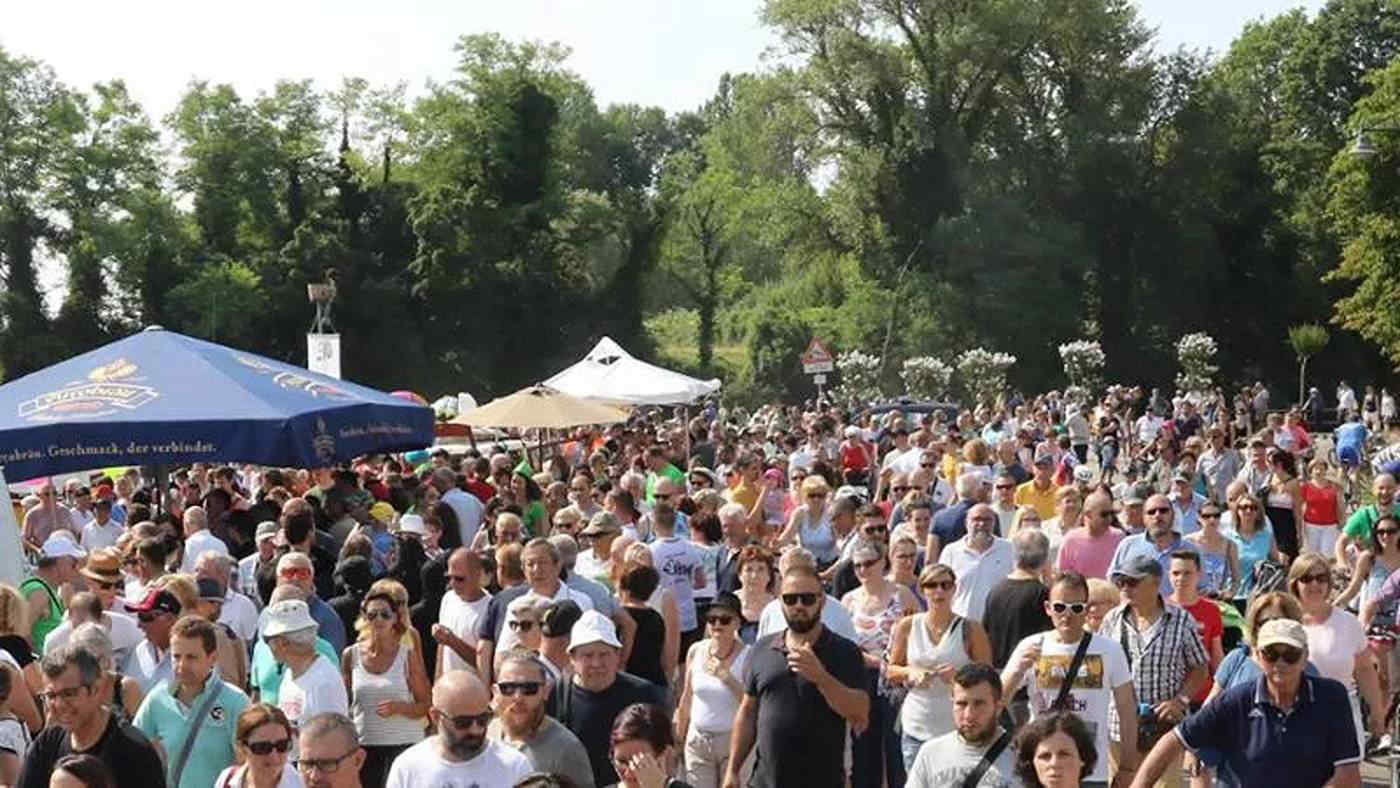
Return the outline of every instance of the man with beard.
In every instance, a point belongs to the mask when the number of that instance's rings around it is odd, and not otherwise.
[[[953,610],[956,614],[978,621],[984,620],[985,605],[988,594],[996,585],[1005,580],[1015,566],[1015,551],[1008,540],[996,536],[995,530],[998,520],[995,510],[985,503],[978,503],[969,510],[966,520],[968,528],[966,535],[948,545],[943,551],[940,562],[952,568],[957,578],[957,589],[953,603]]]
[[[342,713],[324,712],[310,718],[301,730],[297,743],[301,757],[297,764],[299,775],[306,788],[361,788],[360,769],[367,755],[360,745],[358,733],[352,721]]]
[[[815,567],[800,564],[784,571],[780,596],[788,629],[757,640],[745,677],[746,692],[737,712],[724,788],[739,788],[741,769],[756,743],[757,756],[748,786],[755,788],[794,786],[841,788],[846,785],[845,744],[848,727],[862,729],[868,725],[870,704],[862,653],[854,643],[831,632],[820,621],[825,598]]]
[[[952,788],[965,785],[968,778],[985,759],[989,764],[975,784],[992,788],[1010,788],[1017,784],[1014,777],[1015,758],[1010,743],[1012,732],[1001,728],[997,721],[1002,707],[1002,687],[1000,677],[991,666],[981,663],[969,663],[958,669],[952,680],[952,706],[956,729],[926,742],[920,748],[906,782],[907,788]]]
[[[1172,502],[1163,494],[1152,494],[1144,505],[1146,531],[1126,537],[1119,542],[1109,566],[1107,575],[1110,579],[1121,572],[1122,568],[1131,565],[1138,557],[1147,556],[1156,561],[1160,568],[1157,576],[1159,591],[1163,596],[1170,595],[1172,591],[1169,580],[1170,563],[1172,554],[1179,550],[1199,552],[1193,543],[1184,541],[1180,532],[1174,525]]]
[[[437,734],[409,748],[393,762],[385,788],[410,788],[414,786],[511,786],[533,771],[528,757],[500,742],[488,740],[487,729],[492,716],[489,694],[485,685],[472,672],[457,670],[443,674],[434,687],[429,715]]]
[[[534,771],[566,777],[581,788],[594,788],[593,774],[587,752],[576,736],[544,711],[549,688],[548,676],[545,668],[534,654],[515,650],[503,658],[497,677],[493,707],[496,714],[487,731],[488,738],[517,750],[528,758]]]

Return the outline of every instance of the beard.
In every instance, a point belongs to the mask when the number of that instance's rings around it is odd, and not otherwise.
[[[440,726],[439,732],[443,739],[447,750],[455,757],[462,761],[470,760],[479,754],[485,747],[486,739],[484,731],[481,735],[470,734],[458,735],[451,731],[449,726]]]
[[[997,721],[994,716],[991,721],[984,727],[980,729],[974,729],[970,728],[966,729],[959,727],[958,732],[961,738],[966,742],[974,746],[982,746],[990,743],[997,730]]]
[[[806,618],[798,617],[794,617],[785,613],[784,617],[789,629],[796,634],[804,634],[812,630],[816,625],[819,620],[819,616],[815,615]]]

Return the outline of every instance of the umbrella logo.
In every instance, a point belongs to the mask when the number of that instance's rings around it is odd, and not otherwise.
[[[60,389],[42,394],[20,403],[18,407],[18,416],[29,421],[47,421],[63,419],[95,419],[110,415],[120,410],[135,410],[158,398],[159,392],[152,387],[123,382],[119,379],[131,377],[139,371],[137,365],[122,357],[114,362],[96,367],[89,373],[85,382],[74,382]]]
[[[334,460],[336,451],[335,438],[329,432],[323,419],[318,417],[316,421],[316,432],[312,441],[313,447],[318,458],[328,464]]]

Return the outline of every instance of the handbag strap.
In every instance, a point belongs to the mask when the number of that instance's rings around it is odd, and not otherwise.
[[[1002,734],[983,755],[973,770],[966,775],[962,783],[962,788],[975,788],[992,765],[1009,744],[1012,737],[1011,730],[1004,730]]]
[[[218,698],[222,693],[221,680],[215,673],[211,673],[208,682],[217,682],[216,686],[208,690],[208,695],[200,706],[192,722],[172,771],[172,778],[171,785],[178,787],[184,769],[191,755],[198,733]]]
[[[1074,682],[1081,667],[1092,637],[1090,633],[1085,632],[1082,637],[1065,674],[1057,697],[1050,706],[1050,710],[1055,711],[1062,710],[1067,701]]]

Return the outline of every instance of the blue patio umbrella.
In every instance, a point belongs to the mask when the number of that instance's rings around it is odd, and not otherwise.
[[[117,465],[174,465],[200,461],[244,462],[287,467],[321,467],[373,452],[424,448],[434,442],[432,409],[394,396],[250,353],[153,327],[0,386],[0,465],[9,479],[18,480]]]

